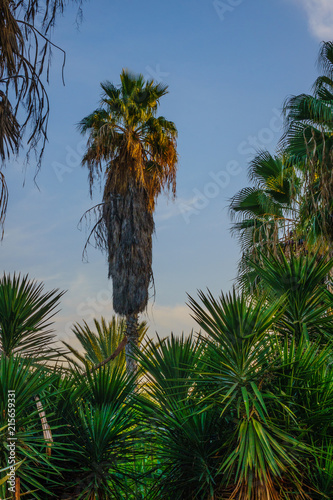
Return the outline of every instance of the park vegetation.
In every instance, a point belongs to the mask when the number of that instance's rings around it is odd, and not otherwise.
[[[333,258],[333,120],[333,43],[325,42],[320,51],[322,74],[314,84],[313,94],[290,97],[285,104],[285,130],[276,154],[260,150],[248,169],[252,185],[236,194],[230,204],[234,231],[240,239],[243,251],[235,289],[216,298],[208,290],[188,299],[189,310],[198,325],[198,333],[151,340],[145,322],[138,323],[138,315],[145,308],[152,279],[151,242],[154,228],[153,215],[157,196],[165,189],[175,193],[177,153],[175,124],[156,115],[157,105],[168,88],[123,71],[120,86],[104,83],[101,107],[80,122],[80,131],[89,135],[83,163],[89,169],[91,184],[101,175],[106,184],[93,229],[97,244],[107,253],[114,294],[114,309],[121,317],[96,318],[93,326],[81,322],[73,325],[73,335],[82,347],[76,350],[68,343],[60,346],[51,325],[63,293],[59,290],[45,291],[43,286],[26,276],[4,274],[0,282],[0,499],[163,500],[328,500],[333,498]],[[12,487],[10,462],[13,431],[15,438],[15,479]],[[15,407],[15,423],[8,423]]]

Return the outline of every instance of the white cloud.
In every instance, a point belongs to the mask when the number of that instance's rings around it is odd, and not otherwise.
[[[296,0],[298,4],[304,8],[308,17],[309,27],[311,34],[315,37],[321,41],[333,40],[333,0]]]
[[[148,315],[142,315],[142,319],[145,319],[149,325],[148,337],[154,337],[155,332],[162,338],[169,336],[172,332],[176,335],[180,335],[184,332],[186,336],[190,333],[192,329],[195,331],[199,331],[199,327],[194,320],[190,317],[191,312],[188,306],[184,305],[164,306],[156,304],[148,306]]]
[[[71,331],[73,325],[77,320],[80,324],[84,319],[93,328],[93,318],[99,319],[103,315],[106,319],[110,319],[113,313],[111,306],[111,294],[108,302],[101,299],[100,292],[94,296],[92,293],[88,300],[83,294],[77,297],[77,305],[71,301],[72,309],[66,304],[65,312],[60,314],[55,317],[55,322],[54,329],[59,340],[64,340],[77,348],[79,347]],[[177,304],[173,306],[165,306],[154,303],[150,303],[147,312],[140,315],[140,321],[143,320],[147,321],[149,327],[148,334],[149,338],[156,339],[156,332],[160,338],[170,337],[171,332],[178,336],[184,332],[185,336],[189,335],[192,329],[197,332],[201,329],[190,316],[191,312],[188,306]],[[105,288],[104,292],[108,291]]]

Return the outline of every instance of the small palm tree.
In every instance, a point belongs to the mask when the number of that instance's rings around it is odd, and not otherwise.
[[[7,411],[8,398],[5,388],[17,391],[17,404],[18,413],[25,416],[19,424],[22,431],[22,441],[20,445],[25,450],[22,457],[26,460],[29,455],[29,449],[33,450],[34,461],[38,459],[40,453],[45,454],[45,443],[48,456],[53,445],[52,429],[48,422],[42,390],[51,383],[46,374],[45,362],[59,357],[61,353],[55,346],[55,336],[52,329],[52,318],[56,313],[56,309],[64,292],[56,290],[45,293],[43,285],[31,280],[26,276],[4,274],[0,281],[0,370],[2,370],[1,401],[2,408],[1,415],[5,415]],[[41,487],[36,478],[31,472],[31,462],[27,467],[28,473],[24,476],[25,466],[20,473],[23,491],[27,491],[33,486]],[[16,369],[18,378],[9,381],[7,371],[11,375]],[[32,449],[32,444],[28,441],[36,437],[36,447]],[[20,400],[18,395],[21,390],[25,400]],[[21,487],[17,485],[18,495]],[[45,462],[44,456],[39,461]],[[42,437],[39,437],[42,428]]]
[[[259,292],[264,295],[269,302],[280,300],[283,313],[280,320],[276,324],[277,328],[283,336],[288,336],[297,340],[303,337],[307,341],[318,341],[325,343],[332,338],[333,331],[332,326],[332,302],[333,296],[329,290],[333,265],[333,261],[318,252],[313,254],[299,255],[292,254],[286,257],[280,248],[276,254],[260,255],[260,263],[252,261],[250,265],[261,281]]]
[[[19,355],[7,357],[2,354],[0,358],[0,483],[0,498],[14,498],[8,489],[11,485],[8,481],[11,463],[8,458],[15,459],[16,475],[16,493],[15,498],[21,498],[20,494],[25,497],[40,500],[47,498],[52,498],[52,489],[57,483],[56,476],[61,474],[61,463],[58,469],[53,462],[53,456],[48,452],[52,449],[52,455],[60,453],[64,442],[64,428],[61,432],[53,422],[54,417],[51,405],[55,398],[53,386],[56,376],[40,364],[36,370],[36,364]],[[10,450],[7,445],[15,442],[15,456],[10,455]],[[39,405],[36,405],[36,398],[37,394]]]
[[[284,247],[286,252],[291,251],[298,241],[303,242],[301,234],[297,237],[299,220],[299,213],[298,200],[300,193],[300,181],[298,173],[291,162],[285,157],[273,156],[267,151],[260,151],[250,163],[248,176],[253,186],[241,189],[231,200],[229,208],[233,222],[231,232],[239,238],[243,254],[239,266],[239,283],[243,286],[247,285],[253,288],[257,281],[257,274],[249,265],[249,257],[257,260],[259,255],[276,249],[280,244]]]
[[[331,454],[332,430],[329,414],[333,408],[332,342],[321,345],[314,333],[314,324],[308,337],[304,327],[298,336],[293,335],[297,325],[287,321],[288,316],[283,298],[273,300],[271,295],[269,305],[263,296],[259,301],[254,297],[250,300],[246,295],[234,293],[215,299],[209,292],[207,296],[200,291],[201,304],[190,298],[190,305],[195,318],[206,335],[200,339],[206,345],[205,358],[206,368],[199,367],[196,387],[202,387],[207,409],[213,407],[218,408],[219,420],[214,438],[222,431],[226,432],[224,444],[216,455],[216,472],[221,474],[214,477],[216,496],[208,497],[245,500],[265,500],[325,498],[325,493],[332,483],[332,469],[321,470],[321,464],[325,465]],[[321,315],[318,280],[319,274],[330,271],[319,266],[318,272],[298,256],[303,273],[307,281],[305,288],[307,311],[302,317],[303,325],[308,321],[308,326],[316,313],[319,319]],[[315,296],[310,307],[310,283],[312,278]],[[301,296],[302,282],[301,278],[297,284]],[[325,290],[320,289],[321,298],[325,300]],[[275,278],[279,288],[280,276]],[[314,484],[318,484],[318,490],[314,491]],[[201,386],[199,377],[200,373],[203,379]],[[295,324],[301,318],[295,317]],[[193,377],[197,370],[193,367]]]
[[[80,368],[80,363],[89,369],[101,363],[110,357],[114,353],[124,337],[126,330],[126,325],[125,320],[117,319],[114,315],[109,323],[102,317],[100,321],[94,318],[94,326],[96,331],[93,331],[84,320],[83,325],[76,323],[72,329],[75,336],[82,346],[83,352],[73,348],[70,344],[63,342],[64,344],[74,356],[74,361],[71,357],[70,361]],[[125,353],[122,351],[112,362],[112,367],[125,367]],[[145,322],[141,322],[138,327],[138,344],[139,346],[148,329]]]
[[[167,86],[150,81],[145,82],[142,75],[135,76],[124,69],[120,76],[121,84],[119,88],[108,82],[102,83],[101,107],[83,119],[78,126],[82,134],[89,133],[87,149],[82,162],[89,170],[90,189],[97,178],[103,176],[105,180],[102,204],[98,208],[98,220],[93,230],[97,246],[106,251],[108,256],[109,275],[113,283],[113,307],[115,312],[126,317],[127,334],[126,358],[128,371],[135,371],[136,364],[133,358],[134,348],[138,342],[138,314],[145,309],[149,296],[149,287],[153,280],[152,265],[152,237],[154,229],[153,215],[156,199],[162,190],[171,190],[175,196],[177,159],[176,144],[177,131],[174,124],[161,116],[156,116],[159,101],[167,92]]]
[[[148,498],[158,499],[162,498],[179,500],[192,498],[205,499],[213,499],[218,480],[222,477],[218,470],[219,461],[229,430],[228,426],[222,426],[219,408],[206,400],[203,393],[204,379],[199,369],[207,369],[201,360],[206,344],[192,336],[177,338],[172,335],[167,339],[155,345],[151,340],[139,356],[139,365],[144,370],[146,382],[140,403],[142,415],[140,419],[149,430],[149,439],[146,444],[146,452],[152,454],[151,467],[147,474]]]

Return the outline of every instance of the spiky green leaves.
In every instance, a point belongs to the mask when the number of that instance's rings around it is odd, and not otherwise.
[[[31,280],[26,276],[14,275],[12,276],[4,274],[0,281],[0,350],[6,357],[16,354],[20,354],[26,357],[37,358],[40,360],[60,355],[53,345],[55,341],[53,330],[49,328],[52,324],[51,318],[56,314],[56,309],[59,305],[59,301],[64,292],[54,290],[45,293],[43,290],[43,285]]]
[[[51,447],[53,452],[59,452],[63,443],[63,438],[59,437],[60,431],[53,425],[51,404],[55,375],[49,375],[46,370],[40,367],[36,370],[32,364],[25,359],[18,357],[7,358],[3,354],[0,358],[0,465],[1,472],[0,481],[8,474],[9,443],[15,443],[16,476],[20,481],[20,488],[21,494],[29,494],[38,500],[42,500],[46,498],[50,498],[52,494],[49,488],[54,488],[58,484],[59,472],[50,459],[47,453],[48,445],[43,436],[40,413],[36,405],[35,396],[39,395],[39,400],[43,407],[44,414],[50,423],[54,439]],[[9,498],[8,484],[4,483],[0,488],[0,498]],[[13,424],[8,422],[9,415],[15,415]],[[9,429],[15,440],[8,442]],[[13,390],[14,398],[10,399],[7,392]]]

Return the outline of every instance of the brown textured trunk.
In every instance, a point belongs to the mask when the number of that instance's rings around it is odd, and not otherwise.
[[[132,358],[136,355],[136,349],[138,346],[138,314],[131,314],[126,317],[126,331],[127,343],[125,348],[126,362],[126,370],[129,375],[137,373],[137,360]]]
[[[20,478],[16,477],[15,482],[15,500],[19,500],[21,499],[20,490]]]

